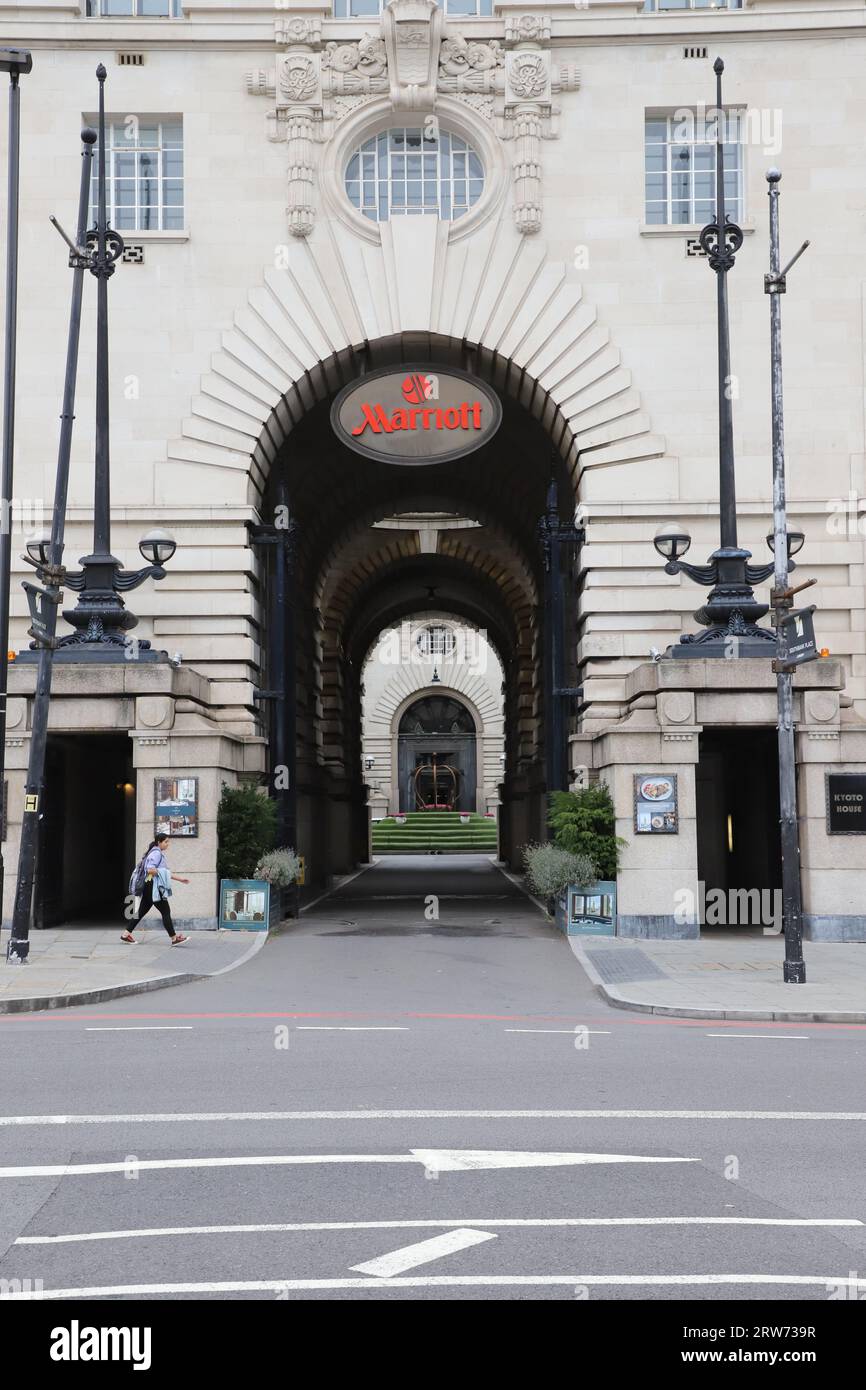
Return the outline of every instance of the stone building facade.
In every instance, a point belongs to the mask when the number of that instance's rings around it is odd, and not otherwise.
[[[695,934],[698,924],[674,922],[674,894],[718,862],[701,825],[753,840],[772,811],[773,676],[768,661],[652,661],[694,626],[701,593],[685,576],[667,577],[652,545],[657,526],[677,518],[701,559],[719,544],[714,278],[697,243],[711,187],[705,119],[714,99],[712,58],[725,57],[725,111],[732,114],[730,200],[745,237],[729,280],[740,541],[762,559],[771,508],[765,169],[781,166],[784,247],[812,241],[784,300],[786,414],[791,522],[807,534],[799,571],[815,578],[819,640],[830,655],[797,673],[805,912],[814,935],[866,938],[866,840],[828,833],[828,776],[866,772],[866,626],[863,293],[856,266],[866,218],[864,11],[814,0],[668,8],[662,0],[532,4],[492,0],[461,16],[428,0],[352,3],[165,0],[164,15],[136,14],[142,0],[23,0],[0,6],[0,41],[33,49],[34,71],[22,81],[22,247],[15,494],[21,519],[51,502],[69,287],[65,251],[47,217],[74,222],[81,118],[93,119],[96,63],[106,63],[114,220],[128,247],[111,287],[113,553],[131,565],[142,531],[164,525],[178,540],[167,578],[130,596],[141,634],[172,660],[57,670],[52,717],[55,787],[63,786],[65,829],[55,824],[44,862],[66,863],[61,913],[85,916],[90,906],[71,880],[80,823],[125,827],[113,842],[118,892],[154,822],[155,780],[197,779],[197,833],[174,851],[191,925],[214,925],[216,808],[221,783],[273,778],[273,680],[274,550],[254,543],[259,526],[288,531],[292,637],[291,766],[297,841],[317,882],[363,858],[368,810],[361,727],[361,672],[382,628],[430,613],[485,629],[503,669],[502,851],[517,864],[522,843],[543,833],[555,700],[562,699],[572,785],[601,777],[613,788],[625,847],[619,893],[622,932]],[[336,436],[329,413],[337,393],[381,368],[463,373],[495,393],[503,416],[497,432],[473,453],[418,468],[366,460]],[[94,294],[86,294],[66,550],[71,561],[88,550],[92,506]],[[10,663],[6,863],[16,863],[34,669]],[[539,528],[554,482],[559,523],[585,522],[585,541],[564,554],[561,666],[550,667],[552,616]],[[666,771],[677,775],[677,834],[637,833],[634,778]],[[20,565],[13,576],[12,649],[28,644]],[[439,529],[431,552],[411,519],[434,513],[472,522]],[[775,879],[776,863],[742,863],[737,873]],[[743,785],[719,791],[719,768],[734,765]]]

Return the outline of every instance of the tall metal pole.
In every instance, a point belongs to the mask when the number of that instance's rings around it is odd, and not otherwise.
[[[9,105],[5,311],[4,388],[2,437],[2,466],[0,470],[0,610],[0,803],[5,789],[5,764],[11,564],[13,475],[16,377],[20,136],[20,101],[19,76],[32,70],[32,56],[25,50],[0,50],[0,70],[10,72]],[[0,918],[1,922],[5,875],[5,868],[0,839]]]
[[[89,262],[83,251],[86,237],[93,150],[97,137],[95,131],[86,127],[82,132],[82,158],[76,244],[83,254],[72,255],[73,281],[53,513],[47,564],[40,567],[46,582],[44,612],[45,631],[38,634],[39,653],[19,858],[18,873],[9,953],[25,963],[29,952],[29,933],[42,806],[49,709],[58,608],[62,598],[64,537],[78,360],[84,275]]]
[[[717,309],[719,432],[720,485],[720,547],[737,547],[737,529],[735,473],[727,284],[727,271],[733,263],[732,254],[729,261],[723,256],[716,275],[717,287]],[[715,60],[717,129],[716,148],[716,221],[722,245],[727,221],[725,210],[724,139],[726,118],[722,105],[722,75],[725,65],[720,57]]]
[[[778,205],[781,174],[776,168],[767,172],[769,204],[770,272],[765,278],[765,289],[770,301],[773,486],[774,573],[773,605],[778,643],[777,656],[778,745],[785,957],[783,973],[784,982],[805,983],[806,974],[802,943],[802,910],[793,710],[793,674],[790,668],[785,670],[787,647],[782,620],[786,608],[790,608],[785,469],[781,324],[781,295],[786,289],[785,276],[780,274],[779,215]]]

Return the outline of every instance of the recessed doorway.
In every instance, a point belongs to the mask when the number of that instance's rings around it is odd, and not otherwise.
[[[707,912],[702,927],[762,931],[764,926],[771,926],[782,884],[777,737],[776,729],[710,729],[700,735],[699,762],[696,771],[696,804],[698,879],[703,883]],[[710,903],[722,901],[712,891],[722,889],[726,906],[724,914],[710,911]],[[742,920],[745,907],[749,918]]]

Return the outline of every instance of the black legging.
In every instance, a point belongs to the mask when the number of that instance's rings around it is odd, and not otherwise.
[[[176,934],[170,911],[168,899],[154,900],[153,896],[154,886],[154,879],[148,877],[142,895],[139,910],[133,927],[138,926],[143,918],[152,907],[159,912],[166,931],[172,938]]]

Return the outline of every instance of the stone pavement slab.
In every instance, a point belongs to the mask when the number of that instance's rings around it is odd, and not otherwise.
[[[569,945],[599,993],[614,1007],[657,1014],[688,1017],[819,1022],[866,1022],[866,943],[835,943],[805,942],[806,984],[787,984],[783,982],[784,939],[778,935],[768,936],[731,932],[705,933],[699,941],[635,940],[586,935],[569,937]]]
[[[164,929],[139,930],[139,945],[123,944],[118,927],[66,926],[31,932],[28,962],[24,965],[7,961],[8,930],[0,933],[0,1013],[23,1012],[102,1002],[113,998],[189,982],[235,968],[257,952],[266,942],[267,932],[219,931],[190,933],[189,943],[172,948]]]

